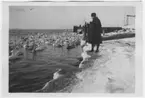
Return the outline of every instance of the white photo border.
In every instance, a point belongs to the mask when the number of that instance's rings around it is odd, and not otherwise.
[[[2,95],[8,97],[23,97],[21,96],[30,97],[44,97],[48,96],[55,97],[69,97],[84,96],[88,97],[99,96],[107,97],[116,96],[142,96],[143,88],[143,66],[142,62],[143,50],[143,43],[142,20],[143,19],[142,14],[142,3],[140,2],[17,2],[19,1],[13,2],[15,1],[11,2],[5,1],[3,2],[2,11],[2,33],[2,72]],[[9,6],[134,6],[136,9],[136,18],[135,22],[136,34],[136,41],[135,59],[136,57],[135,62],[136,66],[135,67],[135,79],[136,77],[135,86],[135,93],[133,94],[109,94],[103,93],[103,94],[85,93],[68,93],[70,94],[64,93],[25,93],[9,93],[8,90],[9,86],[8,88],[9,81],[8,83],[9,77],[8,56],[8,50],[9,32]]]

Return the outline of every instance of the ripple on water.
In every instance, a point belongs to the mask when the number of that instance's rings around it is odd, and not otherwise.
[[[52,79],[53,78],[53,74],[56,70],[57,68],[61,68],[69,72],[75,72],[79,71],[77,65],[79,64],[80,60],[76,59],[81,56],[81,51],[80,47],[77,47],[71,50],[67,51],[66,49],[60,48],[55,48],[55,49],[51,46],[47,46],[49,47],[45,50],[36,54],[35,60],[32,59],[32,53],[29,53],[28,57],[25,59],[24,59],[10,63],[9,72],[9,91],[12,92],[33,92],[37,90],[42,88],[44,85],[46,83]]]

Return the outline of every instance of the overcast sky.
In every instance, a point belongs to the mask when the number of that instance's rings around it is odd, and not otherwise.
[[[125,21],[124,16],[128,14],[135,15],[135,8],[131,7],[118,7],[96,6],[73,6],[10,6],[9,10],[10,12],[9,14],[10,28],[29,29],[69,29],[73,28],[73,25],[77,25],[85,23],[83,22],[86,21],[91,21],[91,19],[90,15],[92,12],[96,12],[97,15],[100,19],[103,26],[123,26]]]

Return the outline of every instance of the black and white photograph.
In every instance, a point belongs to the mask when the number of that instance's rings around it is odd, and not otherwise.
[[[137,45],[141,38],[137,38],[137,33],[141,36],[141,32],[136,31],[137,25],[142,23],[136,19],[141,17],[136,13],[140,13],[136,5],[141,5],[137,2],[132,5],[128,3],[127,4],[123,3],[119,6],[112,3],[113,5],[105,3],[100,4],[86,3],[84,5],[78,2],[74,3],[64,3],[59,5],[54,3],[52,5],[48,3],[42,4],[38,2],[33,4],[26,3],[22,4],[10,4],[8,7],[8,36],[8,45],[7,43],[8,51],[8,61],[7,59],[8,67],[8,76],[3,76],[8,78],[8,93],[33,93],[37,94],[44,93],[74,93],[117,94],[135,94],[136,90],[137,84],[137,77],[136,72],[138,71],[136,65],[136,48],[139,52],[140,43],[137,48]],[[141,68],[142,65],[139,62],[137,66]]]

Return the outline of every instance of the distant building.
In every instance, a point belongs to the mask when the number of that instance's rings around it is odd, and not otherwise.
[[[113,25],[115,26],[105,26],[101,27],[103,28],[103,32],[107,33],[110,32],[117,30],[119,30],[123,28],[135,28],[135,15],[127,14],[128,15],[124,15],[124,24],[121,26]]]

